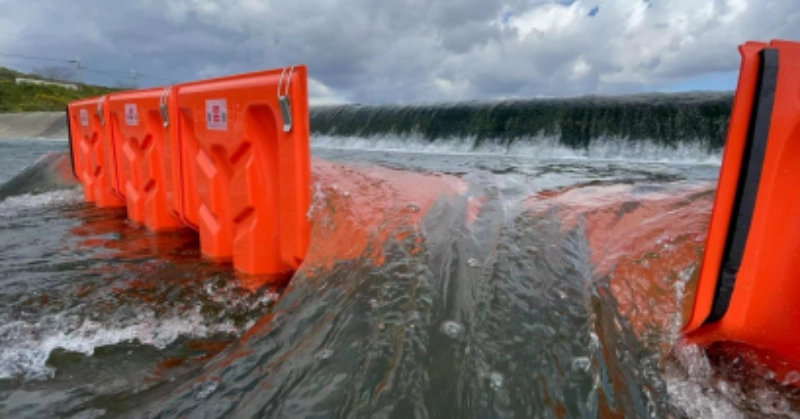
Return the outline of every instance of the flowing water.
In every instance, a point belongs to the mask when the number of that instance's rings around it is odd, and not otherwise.
[[[535,417],[795,417],[800,409],[798,391],[770,380],[769,372],[742,366],[739,348],[721,347],[704,350],[681,342],[678,335],[702,253],[718,174],[721,146],[702,140],[666,143],[656,138],[599,134],[577,147],[557,136],[529,130],[525,140],[427,135],[424,130],[354,133],[352,118],[340,124],[342,135],[319,129],[313,136],[312,240],[307,259],[287,287],[255,288],[225,265],[203,260],[195,232],[150,233],[126,220],[124,210],[98,209],[82,202],[81,189],[70,179],[66,143],[28,139],[0,141],[0,380],[0,417]],[[311,125],[323,127],[319,109]]]

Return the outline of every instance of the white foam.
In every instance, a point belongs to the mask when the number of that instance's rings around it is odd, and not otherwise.
[[[753,413],[744,411],[745,402],[749,399],[755,399],[759,415],[777,415],[785,417],[800,418],[800,414],[791,412],[791,407],[787,399],[774,391],[765,389],[759,391],[755,394],[746,394],[735,383],[731,383],[715,373],[711,363],[701,348],[681,341],[681,332],[684,322],[682,310],[678,310],[671,320],[665,338],[674,349],[677,362],[667,364],[664,379],[671,404],[682,411],[688,417],[694,417],[728,419],[745,418]],[[686,288],[694,272],[691,268],[680,272],[678,279],[673,285],[676,298],[679,302],[688,297]]]
[[[753,391],[744,391],[737,385],[714,374],[710,362],[701,349],[694,345],[685,345],[677,348],[678,366],[668,366],[665,375],[665,379],[671,403],[689,417],[717,418],[722,419],[745,418],[754,414],[760,417],[779,417],[800,418],[800,413],[794,412],[788,400],[776,391],[769,389],[757,389]],[[745,404],[753,406],[757,412],[743,410]]]
[[[367,137],[343,136],[313,135],[311,139],[312,146],[320,148],[355,150],[386,151],[397,151],[436,154],[474,154],[472,148],[472,141],[468,139],[457,139],[432,142],[416,136],[390,135]],[[503,154],[505,150],[498,148],[494,154]]]
[[[742,412],[730,401],[721,395],[714,392],[708,391],[707,385],[691,380],[687,380],[679,378],[673,378],[667,377],[666,382],[671,403],[678,408],[688,417],[716,419],[727,419],[746,418],[746,415]]]
[[[0,216],[9,217],[13,217],[18,215],[22,212],[35,209],[80,203],[83,199],[80,188],[72,188],[70,189],[60,190],[36,194],[26,194],[8,197],[4,200],[0,201]]]
[[[518,139],[509,147],[502,146],[502,141],[485,140],[479,147],[475,148],[476,138],[465,137],[441,139],[432,142],[417,135],[402,136],[389,134],[369,137],[314,135],[311,140],[313,147],[323,149],[334,149],[400,152],[430,154],[461,155],[461,154],[494,156],[507,155],[544,159],[588,160],[595,161],[625,161],[667,163],[684,163],[714,165],[721,165],[722,151],[709,152],[699,141],[684,142],[675,147],[663,145],[647,139],[634,141],[618,138],[599,138],[592,141],[587,149],[571,148],[561,144],[555,136],[534,136]]]
[[[673,315],[664,338],[676,351],[678,363],[674,365],[668,365],[665,372],[664,379],[671,404],[681,410],[687,417],[718,418],[731,419],[747,417],[738,407],[731,387],[723,382],[721,388],[732,390],[721,393],[711,385],[713,371],[712,366],[699,347],[695,345],[686,345],[681,343],[681,329],[683,325],[683,314],[681,310],[677,310]],[[677,279],[672,286],[675,293],[676,301],[682,301],[686,297],[686,287],[692,276],[693,269],[686,269],[680,273]]]
[[[15,377],[23,377],[29,379],[45,379],[51,377],[56,372],[45,364],[51,352],[58,348],[91,356],[97,347],[135,341],[161,349],[167,346],[181,336],[200,338],[219,333],[241,333],[231,322],[207,325],[199,309],[171,317],[159,318],[152,312],[142,311],[134,318],[105,324],[89,320],[76,320],[74,316],[68,316],[62,313],[43,319],[36,323],[16,321],[0,325],[0,379]]]

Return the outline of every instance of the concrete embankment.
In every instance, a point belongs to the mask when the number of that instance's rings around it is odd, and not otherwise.
[[[44,138],[49,139],[68,139],[68,134],[66,117],[64,112],[29,112],[27,113],[0,113],[0,139]]]

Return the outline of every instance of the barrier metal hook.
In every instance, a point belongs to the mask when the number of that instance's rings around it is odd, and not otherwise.
[[[100,97],[98,101],[97,112],[101,122],[101,125],[103,126],[105,125],[105,121],[103,113],[103,103],[105,100],[105,95]]]
[[[161,112],[164,127],[168,127],[169,125],[168,102],[168,98],[172,88],[172,86],[166,86],[162,92],[159,103],[159,107]]]
[[[286,68],[283,68],[279,81],[277,92],[279,102],[284,123],[283,128],[284,132],[290,132],[293,126],[291,103],[289,95],[290,84],[294,69],[294,65],[289,70],[287,78],[286,76],[285,93],[281,94],[281,90],[283,86],[283,81],[286,74]]]

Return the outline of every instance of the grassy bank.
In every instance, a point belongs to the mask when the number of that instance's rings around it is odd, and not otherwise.
[[[0,113],[44,111],[63,111],[66,105],[71,101],[105,94],[120,90],[108,87],[73,83],[80,87],[76,90],[51,85],[16,84],[15,80],[19,77],[30,78],[40,78],[33,75],[24,74],[0,66]]]

